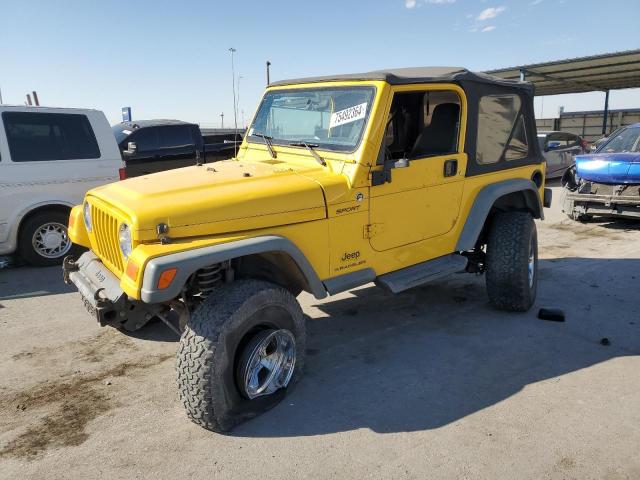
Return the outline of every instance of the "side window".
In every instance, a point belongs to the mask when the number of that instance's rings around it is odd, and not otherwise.
[[[512,137],[512,133],[519,133],[513,129],[521,129],[520,142],[523,140],[526,149],[526,136],[522,116],[518,119],[521,106],[520,96],[511,94],[509,95],[491,95],[483,96],[479,103],[478,127],[476,153],[476,162],[481,165],[486,165],[496,163],[500,161],[507,145]],[[507,156],[511,160],[527,155],[517,156],[512,152]],[[518,148],[518,139],[515,138],[514,149]],[[516,125],[516,120],[522,121],[521,125]]]
[[[11,157],[14,162],[90,159],[100,158],[100,152],[95,135],[88,119],[85,115],[75,114],[42,113],[22,112],[5,112],[1,115],[4,122]]]
[[[558,133],[553,133],[548,136],[547,143],[547,148],[553,149],[566,148],[570,144],[569,139],[569,135],[561,132],[556,132]]]
[[[384,143],[387,158],[396,159],[406,157],[410,159],[414,159],[447,154],[457,152],[458,148],[460,117],[460,99],[456,92],[443,90],[434,91],[406,92],[396,93],[393,99],[385,132]]]
[[[568,134],[568,145],[569,147],[573,147],[580,146],[580,140],[578,136],[572,134]]]
[[[137,152],[146,152],[153,151],[157,150],[159,145],[158,134],[158,128],[144,128],[139,130],[130,136],[128,140],[130,142],[135,142],[137,145]]]
[[[529,149],[526,134],[526,130],[523,115],[520,115],[515,127],[511,138],[505,150],[505,160],[510,161],[525,158],[527,157]]]
[[[160,134],[160,148],[165,148],[182,147],[194,144],[191,133],[191,127],[188,125],[176,125],[174,126],[167,126],[159,128]]]

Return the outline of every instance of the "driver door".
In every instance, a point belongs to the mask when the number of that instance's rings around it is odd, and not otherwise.
[[[463,189],[466,164],[466,156],[463,152],[464,139],[461,130],[466,109],[463,91],[455,86],[444,86],[431,85],[420,87],[410,85],[394,87],[392,99],[389,106],[388,123],[378,164],[378,172],[373,175],[374,180],[383,178],[384,182],[373,181],[370,196],[370,223],[368,235],[371,247],[377,251],[385,251],[443,235],[450,231],[457,222]]]

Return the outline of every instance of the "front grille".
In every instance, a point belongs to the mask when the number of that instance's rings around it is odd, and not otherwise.
[[[118,274],[122,274],[124,270],[123,258],[120,250],[118,236],[119,221],[114,217],[91,204],[91,218],[94,241],[92,245],[94,251],[106,265],[109,269]]]

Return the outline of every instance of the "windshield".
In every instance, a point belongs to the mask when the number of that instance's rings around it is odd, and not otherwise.
[[[248,132],[248,140],[263,143],[263,139],[258,134],[269,136],[273,144],[287,145],[291,143],[306,142],[322,149],[348,152],[355,151],[360,141],[371,109],[375,88],[368,87],[353,87],[311,88],[269,92],[265,94],[252,125]]]
[[[117,124],[117,125],[112,126],[112,131],[116,139],[116,142],[119,144],[129,136],[132,132],[133,131],[129,129],[125,126],[121,124]]]
[[[618,132],[613,134],[609,140],[598,149],[598,153],[611,153],[634,152],[640,152],[640,127],[632,127],[623,129]]]

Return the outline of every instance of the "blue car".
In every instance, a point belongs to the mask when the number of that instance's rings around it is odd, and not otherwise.
[[[575,164],[563,176],[563,185],[568,190],[562,210],[575,220],[586,221],[595,215],[616,216],[640,219],[640,122],[618,130],[592,154],[575,156]]]

